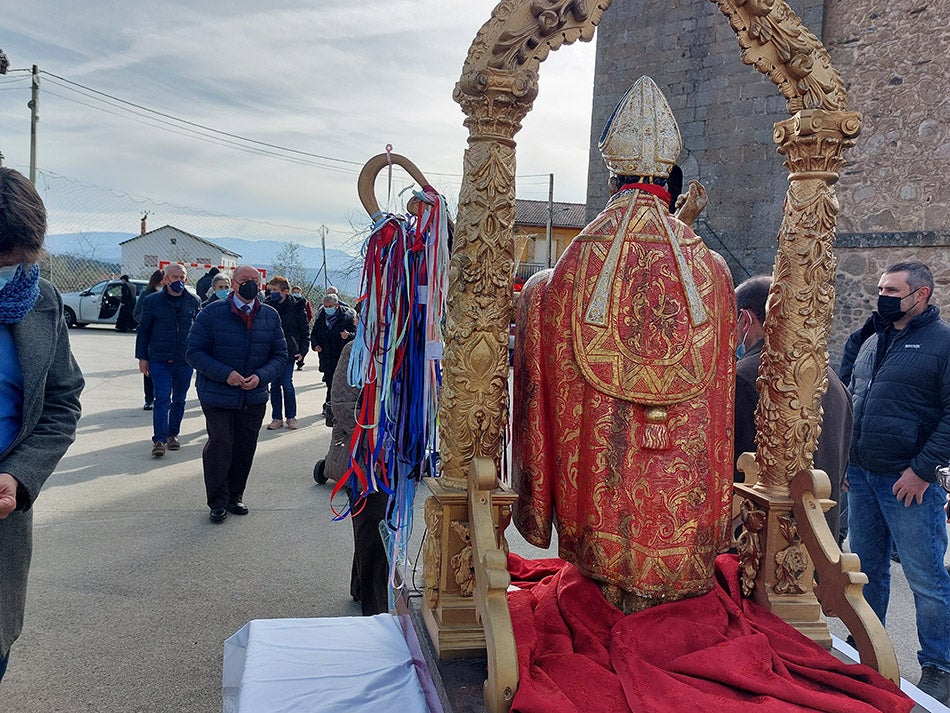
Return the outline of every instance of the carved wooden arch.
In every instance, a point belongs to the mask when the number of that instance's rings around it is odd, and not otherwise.
[[[507,415],[507,368],[504,362],[510,316],[510,278],[515,182],[515,135],[538,93],[538,67],[551,51],[578,40],[589,41],[611,0],[502,0],[474,39],[453,96],[462,107],[470,134],[464,162],[448,301],[446,384],[442,396],[443,460],[445,477],[464,482],[470,461],[476,457],[500,458]],[[768,76],[786,99],[791,119],[776,125],[775,139],[787,160],[791,183],[782,235],[803,234],[816,241],[812,263],[825,273],[790,271],[780,245],[772,305],[773,322],[785,322],[791,306],[814,306],[807,325],[821,327],[807,351],[824,351],[832,315],[834,259],[831,249],[837,206],[830,186],[836,181],[844,150],[861,128],[858,114],[845,111],[846,96],[842,82],[821,42],[806,28],[784,0],[714,0],[737,34],[743,61]],[[801,464],[809,461],[817,435],[817,424],[796,430],[788,437],[800,440]],[[811,362],[797,376],[815,380],[815,397],[806,408],[816,415],[824,369]],[[794,188],[803,181],[820,181],[827,186],[819,197],[811,184],[806,203]],[[762,474],[764,482],[789,482],[771,469]],[[781,468],[783,476],[799,469]]]
[[[538,93],[538,68],[551,51],[579,40],[589,41],[611,0],[501,0],[474,39],[453,95],[464,111],[469,132],[450,268],[443,387],[440,410],[442,464],[445,487],[469,491],[470,518],[491,517],[491,511],[477,506],[491,496],[485,463],[500,464],[509,414],[507,344],[510,319],[515,185],[515,135]],[[774,138],[789,170],[789,185],[779,237],[759,383],[761,398],[755,421],[760,437],[757,459],[759,481],[749,496],[764,500],[763,508],[785,516],[793,511],[789,485],[798,473],[810,470],[820,427],[820,399],[826,388],[827,340],[833,312],[835,263],[833,251],[837,206],[834,189],[844,149],[850,147],[861,126],[858,114],[847,111],[844,86],[820,40],[809,31],[784,0],[713,0],[728,19],[738,38],[742,60],[768,76],[785,98],[791,118],[775,125]],[[510,661],[511,619],[497,618],[497,587],[508,584],[492,542],[477,542],[476,530],[491,531],[473,523],[478,608],[488,638],[489,672],[485,699],[490,710],[505,710],[517,685],[517,674],[498,669],[497,662]],[[841,581],[860,592],[861,581],[852,561],[814,544],[804,537],[830,568],[826,581]],[[764,561],[755,582],[755,598],[769,606],[771,585]],[[897,676],[893,647],[874,657],[887,676]],[[765,558],[792,544],[775,535],[758,556]],[[796,603],[777,613],[791,619],[814,606]],[[819,494],[808,507],[824,507]],[[806,581],[807,595],[818,605]]]

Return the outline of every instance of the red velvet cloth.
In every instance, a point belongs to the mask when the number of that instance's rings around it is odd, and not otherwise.
[[[790,713],[802,711],[836,713],[907,713],[914,705],[895,685],[864,665],[843,663],[770,612],[741,596],[737,558],[725,554],[716,559],[716,586],[707,594],[664,604],[627,616],[605,601],[596,583],[580,574],[574,566],[559,559],[530,561],[510,554],[508,567],[517,590],[508,595],[518,652],[520,684],[511,710],[520,713],[593,713],[600,712],[668,713],[682,711]]]

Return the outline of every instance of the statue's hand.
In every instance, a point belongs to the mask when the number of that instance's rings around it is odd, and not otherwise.
[[[689,182],[689,187],[687,193],[680,195],[676,201],[675,212],[676,217],[686,224],[692,227],[695,221],[705,208],[708,202],[706,190],[700,182],[694,180]]]

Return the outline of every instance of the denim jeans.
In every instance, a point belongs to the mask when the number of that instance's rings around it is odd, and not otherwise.
[[[296,418],[297,405],[293,383],[293,377],[295,362],[291,359],[284,368],[283,373],[276,379],[270,383],[270,399],[272,410],[272,419],[281,421],[285,412],[287,418]]]
[[[950,576],[943,562],[948,542],[944,509],[945,493],[937,483],[931,484],[925,492],[921,504],[913,502],[908,508],[891,492],[898,475],[879,475],[853,464],[848,466],[849,494],[849,534],[851,550],[860,557],[862,571],[868,576],[869,583],[863,588],[865,599],[884,624],[890,592],[890,558],[892,547],[896,545],[903,569],[914,596],[919,644],[918,661],[922,667],[930,665],[950,672]]]
[[[150,362],[150,371],[153,383],[155,397],[153,411],[153,442],[167,442],[169,435],[178,437],[184,413],[186,396],[191,384],[193,368],[185,363],[172,363]]]

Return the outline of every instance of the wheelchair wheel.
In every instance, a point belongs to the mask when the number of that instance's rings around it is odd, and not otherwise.
[[[313,469],[313,475],[314,481],[318,484],[324,484],[329,480],[325,475],[325,459],[320,459],[315,465]]]

